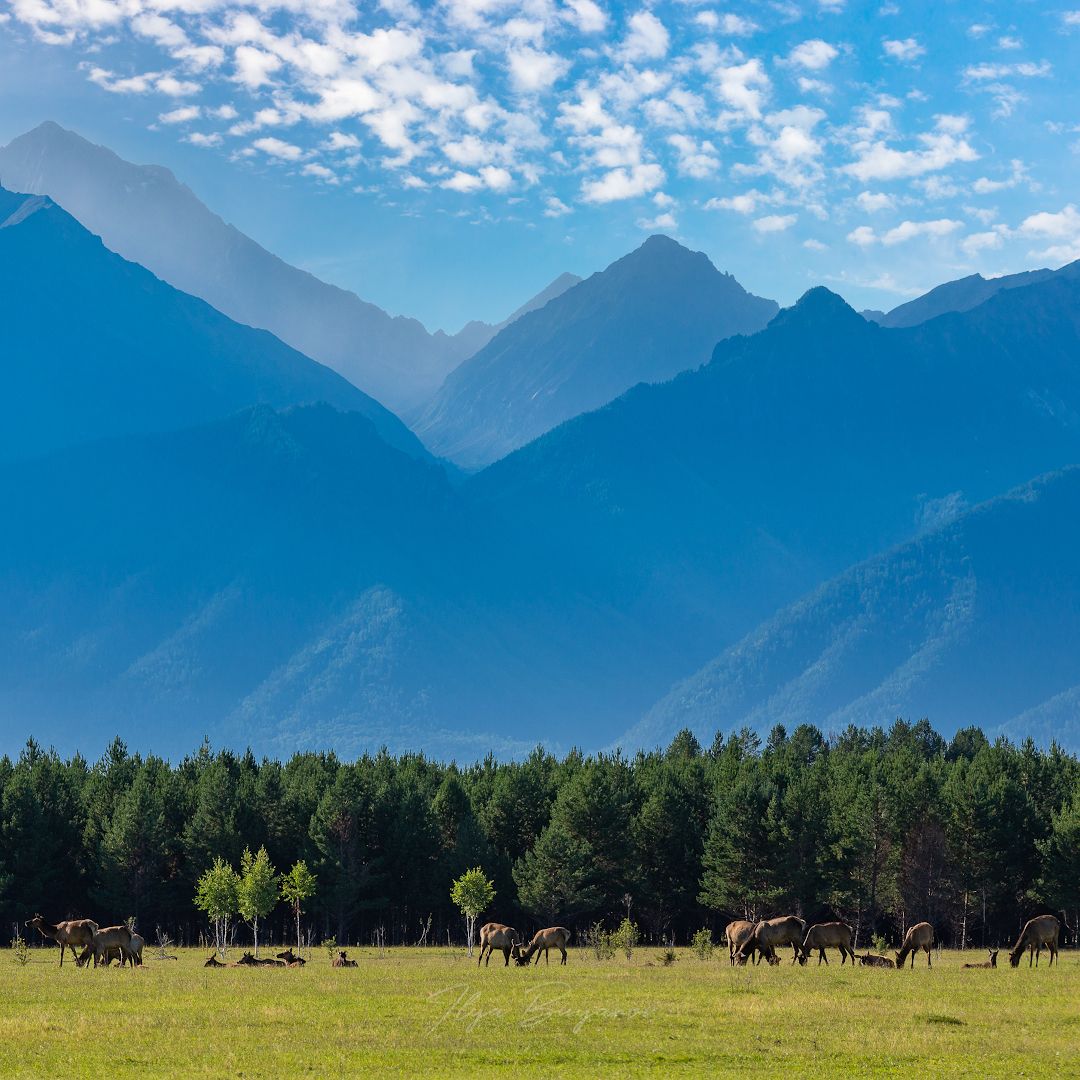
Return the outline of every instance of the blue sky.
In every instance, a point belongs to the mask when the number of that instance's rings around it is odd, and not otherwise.
[[[287,259],[396,312],[454,330],[471,317],[498,319],[564,269],[587,275],[661,230],[700,250],[754,291],[789,304],[812,284],[826,283],[859,307],[889,308],[941,281],[976,271],[994,274],[1080,258],[1080,10],[1069,3],[911,2],[606,3],[601,0],[474,0],[351,2],[340,0],[0,0],[0,142],[51,118],[137,161],[166,164],[219,213]]]

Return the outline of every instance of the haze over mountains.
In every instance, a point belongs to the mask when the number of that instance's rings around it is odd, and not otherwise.
[[[279,259],[212,212],[167,169],[157,165],[137,166],[49,121],[0,148],[0,181],[9,190],[50,196],[121,255],[144,266],[179,289],[199,297],[241,323],[270,330],[287,343],[331,367],[395,411],[414,407],[431,395],[454,366],[481,347],[496,329],[473,321],[458,336],[429,332],[416,319],[393,317],[350,292],[325,283]]]
[[[0,443],[0,595],[0,750],[16,750],[29,730],[62,750],[97,746],[114,732],[157,752],[183,753],[204,736],[273,753],[330,746],[347,755],[385,745],[459,757],[520,753],[541,740],[555,747],[651,744],[687,724],[704,736],[741,725],[878,723],[927,715],[945,732],[968,723],[1080,745],[1080,555],[1080,264],[1008,279],[949,282],[896,318],[925,320],[897,329],[870,323],[827,289],[813,288],[787,310],[750,295],[701,255],[658,237],[583,283],[564,275],[448,381],[423,431],[435,450],[474,464],[500,454],[500,441],[521,447],[467,479],[449,475],[395,416],[340,376],[265,332],[241,325],[113,253],[49,199],[0,191],[0,370],[7,390]],[[545,433],[523,446],[531,425]]]
[[[22,457],[100,437],[166,430],[225,415],[259,402],[277,406],[322,401],[366,415],[387,442],[415,456],[428,456],[418,440],[393,414],[330,369],[289,348],[268,333],[235,323],[202,301],[179,292],[144,269],[107,250],[99,240],[46,197],[15,194],[0,188],[0,323],[3,327],[4,396],[0,400],[0,458]]]
[[[757,332],[778,311],[776,302],[749,295],[732,276],[718,272],[704,254],[691,252],[665,236],[653,236],[635,251],[506,327],[487,345],[453,372],[413,426],[434,452],[471,468],[491,463],[570,418],[605,404],[638,382],[659,382],[705,362],[715,342],[735,334]]]

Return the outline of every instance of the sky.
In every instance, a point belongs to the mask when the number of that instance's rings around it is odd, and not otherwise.
[[[940,282],[980,271],[986,276],[1080,259],[1080,1],[935,0],[608,3],[603,0],[380,0],[0,0],[0,143],[50,118],[137,162],[165,164],[217,212],[282,257],[391,310],[454,331],[471,317],[497,321],[562,271],[591,274],[659,231],[705,253],[752,291],[789,304],[814,284],[826,284],[856,306],[888,309]]]

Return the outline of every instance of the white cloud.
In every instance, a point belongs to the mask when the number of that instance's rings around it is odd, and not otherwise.
[[[271,75],[282,67],[282,58],[257,48],[245,44],[235,49],[233,56],[235,72],[234,76],[237,81],[249,89],[256,89],[270,82]]]
[[[600,179],[583,183],[581,191],[583,201],[590,203],[604,203],[637,197],[655,190],[665,182],[666,177],[663,169],[657,163],[635,165],[629,168],[618,168],[610,171]]]
[[[770,87],[770,81],[760,60],[753,58],[742,63],[718,67],[714,73],[714,89],[720,99],[737,113],[756,119],[760,118],[765,97]]]
[[[814,238],[810,238],[802,242],[802,247],[810,251],[819,252],[828,250],[828,245]]]
[[[902,40],[890,39],[883,39],[883,48],[885,55],[902,63],[910,63],[926,54],[926,49],[913,36]]]
[[[1036,258],[1065,263],[1080,258],[1080,214],[1075,205],[1070,203],[1058,212],[1043,211],[1031,215],[1024,219],[1016,231],[1019,235],[1035,239],[1050,241],[1050,245],[1044,249],[1030,252]]]
[[[282,140],[276,137],[264,137],[256,140],[252,143],[253,147],[272,157],[287,161],[297,161],[304,157],[304,152],[300,147]]]
[[[754,213],[759,205],[769,200],[761,193],[755,189],[738,195],[727,197],[715,197],[708,200],[703,207],[707,210],[714,210],[723,209],[746,215]]]
[[[961,241],[961,248],[968,256],[974,256],[983,251],[1001,247],[1003,243],[1003,237],[999,231],[986,231],[970,234]]]
[[[756,219],[753,223],[753,227],[757,232],[765,234],[785,231],[795,224],[798,215],[792,214],[786,215],[769,215]]]
[[[572,14],[572,18],[579,31],[583,33],[600,33],[607,27],[607,16],[601,7],[592,0],[566,0],[566,6]]]
[[[707,10],[696,13],[694,20],[695,22],[709,30],[715,30],[719,28],[720,24],[720,19],[715,11]]]
[[[558,198],[553,196],[550,196],[545,199],[544,217],[560,217],[572,213],[572,209]]]
[[[751,20],[732,13],[726,13],[721,17],[720,28],[725,35],[732,36],[751,36],[759,30],[759,26]]]
[[[850,232],[847,236],[848,241],[862,247],[868,246],[876,242],[878,238],[871,227],[864,225],[858,227]]]
[[[963,135],[968,123],[962,118],[947,115],[938,118],[938,130],[917,135],[922,149],[897,150],[881,139],[860,139],[854,144],[857,160],[844,166],[840,170],[864,182],[918,177],[930,172],[939,171],[957,163],[977,161],[980,156]]]
[[[329,168],[323,165],[316,163],[309,163],[304,166],[301,171],[302,175],[310,176],[328,183],[336,184],[340,181],[337,175]]]
[[[210,133],[192,132],[185,135],[183,140],[195,146],[205,148],[210,148],[219,146],[223,141],[222,136],[218,133]]]
[[[332,131],[326,141],[326,148],[332,151],[336,151],[359,148],[361,144],[360,140],[355,134],[338,131]]]
[[[637,221],[638,227],[646,231],[669,230],[674,230],[677,226],[677,222],[673,214],[669,213],[662,213],[651,219],[644,218]]]
[[[832,45],[821,39],[813,39],[805,41],[793,48],[788,58],[788,62],[808,70],[819,71],[827,67],[838,54],[838,50]]]
[[[556,54],[539,51],[531,48],[524,48],[511,51],[508,55],[510,75],[515,89],[525,93],[534,93],[548,89],[569,70],[569,62]]]
[[[991,194],[1015,187],[1027,180],[1027,169],[1021,160],[1014,158],[1011,162],[1011,173],[1007,178],[995,180],[987,177],[981,177],[975,180],[972,186],[972,191],[977,194]]]
[[[629,32],[619,50],[620,59],[632,63],[642,60],[659,59],[666,55],[670,44],[670,37],[664,24],[650,11],[644,10],[631,16],[629,20]]]
[[[980,82],[1015,77],[1031,78],[1046,77],[1051,74],[1052,68],[1049,62],[1043,61],[1039,63],[1025,62],[1015,64],[985,63],[967,66],[963,72],[964,80],[971,82]]]
[[[706,139],[699,143],[689,136],[682,134],[675,134],[668,137],[668,143],[677,151],[678,157],[677,170],[679,174],[697,179],[704,179],[716,173],[721,165],[713,144]]]
[[[884,210],[893,208],[895,204],[893,197],[885,193],[872,193],[868,191],[863,191],[856,197],[856,202],[863,211],[870,213],[874,213]]]
[[[936,238],[948,235],[963,227],[963,222],[949,219],[937,219],[933,220],[918,222],[907,220],[894,228],[887,231],[881,238],[882,243],[889,246],[906,242],[921,236],[927,236]]]
[[[997,48],[1006,51],[1016,50],[1022,48],[1024,43],[1021,39],[1014,36],[1005,35],[998,38],[997,44]]]
[[[199,118],[201,114],[201,108],[195,104],[190,106],[185,106],[160,114],[158,118],[161,123],[168,124],[179,124],[186,123]]]

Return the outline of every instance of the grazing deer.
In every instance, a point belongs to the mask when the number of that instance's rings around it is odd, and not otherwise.
[[[486,959],[485,967],[489,963],[492,952],[497,949],[503,952],[504,958],[504,966],[508,966],[515,946],[521,946],[522,936],[515,928],[502,924],[491,922],[481,927],[479,933],[479,939],[481,944],[478,960],[478,966]]]
[[[119,951],[121,967],[129,960],[134,968],[131,945],[133,935],[125,924],[96,930],[93,934],[92,939],[93,959],[94,967],[103,966],[108,966],[110,954],[115,951]]]
[[[886,957],[875,954],[868,953],[863,955],[858,956],[861,966],[868,966],[892,969],[895,967],[893,960]]]
[[[47,923],[39,913],[26,922],[24,926],[35,928],[45,937],[58,943],[61,947],[60,964],[62,968],[65,950],[69,947],[78,967],[78,955],[77,948],[91,945],[93,935],[98,929],[98,923],[88,919],[69,920],[54,924]]]
[[[730,963],[733,967],[737,962],[736,957],[743,944],[752,933],[756,924],[745,920],[736,920],[729,923],[725,929],[725,937],[729,945],[729,955]]]
[[[306,961],[301,957],[295,954],[290,947],[284,952],[277,954],[277,959],[284,961],[288,967],[301,967],[305,965]]]
[[[539,964],[540,952],[544,951],[545,963],[549,963],[548,954],[550,948],[557,948],[561,954],[560,964],[564,966],[567,962],[567,955],[566,946],[571,936],[571,932],[566,927],[551,927],[539,931],[535,934],[526,948],[517,947],[517,954],[515,958],[519,966],[527,966],[533,953],[537,954],[535,964]]]
[[[339,950],[337,957],[333,960],[332,965],[335,968],[354,968],[358,966],[357,961],[348,959],[345,950]]]
[[[911,954],[911,967],[914,967],[916,953],[921,950],[926,952],[928,964],[928,968],[932,967],[931,956],[931,951],[934,941],[934,928],[929,922],[921,922],[910,927],[904,938],[900,949],[896,954],[896,963],[897,969],[903,968],[907,956]]]
[[[739,964],[745,964],[751,955],[755,953],[773,963],[776,947],[790,944],[793,948],[793,965],[798,958],[799,949],[805,930],[805,922],[796,916],[787,916],[757,922],[748,938],[744,941],[739,950],[738,957]]]
[[[830,947],[836,948],[842,953],[842,966],[850,956],[853,966],[856,960],[852,945],[853,932],[851,927],[842,922],[830,922],[813,925],[807,932],[800,951],[799,964],[805,965],[811,951],[817,949],[819,956],[819,967],[823,960],[828,967],[828,962],[825,950]]]
[[[981,963],[967,963],[963,964],[963,969],[987,969],[996,968],[997,964],[997,958],[999,950],[995,949],[993,950],[988,950],[989,956],[989,960]]]
[[[1017,967],[1025,949],[1029,950],[1029,968],[1034,958],[1034,964],[1038,967],[1038,959],[1044,945],[1049,949],[1051,966],[1058,954],[1058,943],[1060,924],[1056,917],[1049,915],[1042,915],[1031,919],[1026,923],[1016,944],[1009,956],[1011,967]]]

